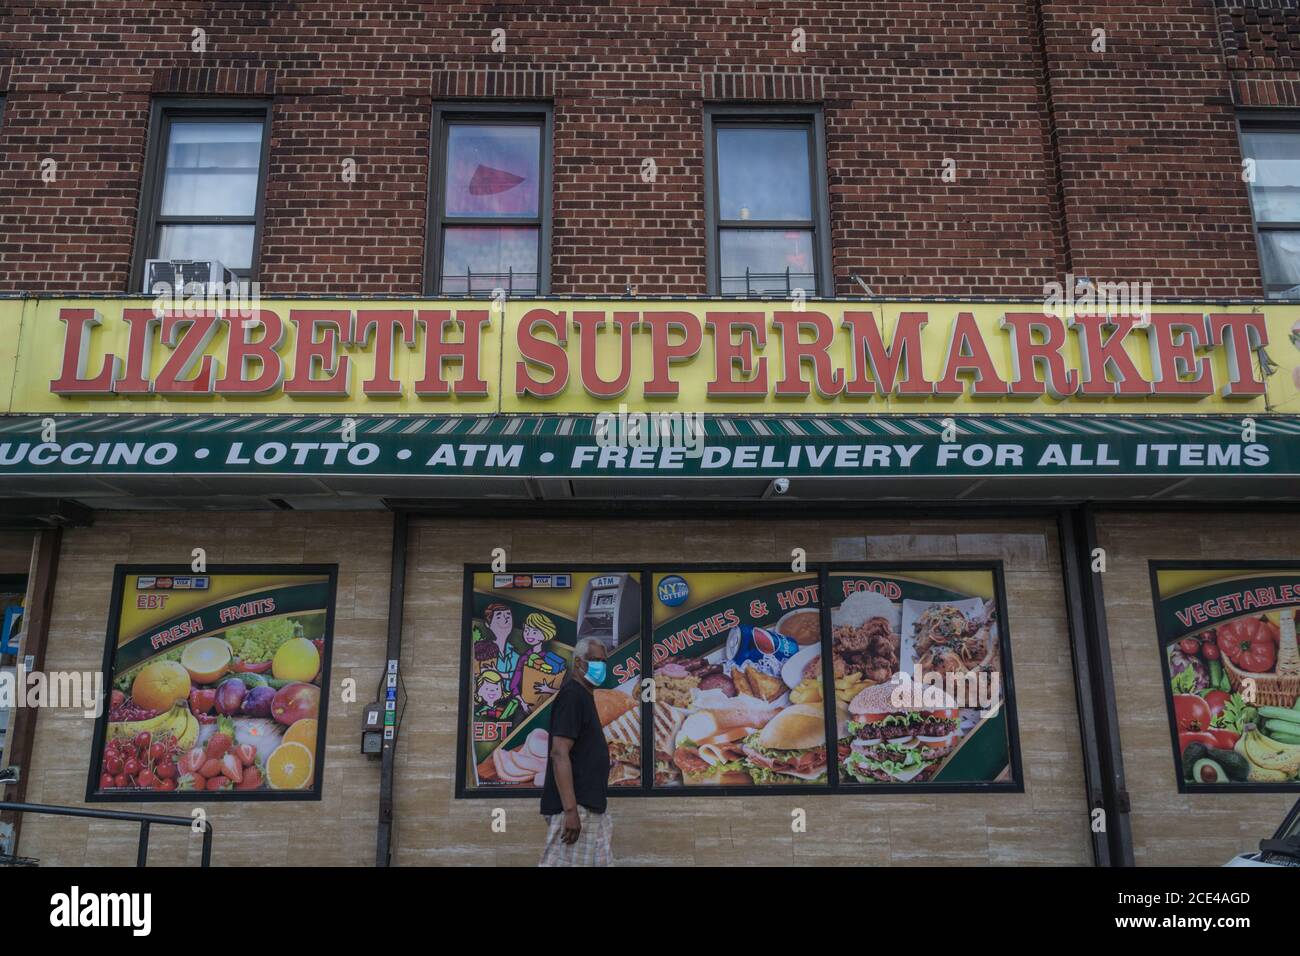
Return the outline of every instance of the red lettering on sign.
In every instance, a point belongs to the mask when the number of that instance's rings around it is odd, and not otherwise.
[[[358,310],[356,314],[356,342],[363,347],[367,347],[372,331],[375,339],[374,352],[374,374],[363,382],[363,394],[379,397],[394,397],[402,395],[402,384],[393,376],[392,372],[396,333],[400,330],[403,344],[409,349],[416,345],[416,324],[413,310]]]
[[[284,323],[277,314],[268,310],[253,310],[250,316],[221,320],[228,330],[227,365],[224,376],[217,383],[217,394],[247,395],[264,394],[273,391],[279,387],[283,377],[283,362],[277,350],[284,338]],[[255,378],[250,372],[255,364],[260,368]],[[258,339],[251,338],[259,328],[263,331]]]
[[[708,312],[704,323],[713,334],[715,363],[713,380],[708,383],[706,394],[710,396],[746,395],[751,396],[766,395],[768,390],[766,357],[755,357],[754,352],[764,349],[766,342],[763,314],[758,312],[742,312],[732,313]],[[733,338],[733,332],[739,336],[738,341]],[[737,370],[742,377],[735,377]]]
[[[652,378],[644,385],[643,394],[648,397],[663,397],[679,395],[679,384],[670,377],[671,365],[693,358],[699,352],[703,337],[702,328],[697,317],[687,312],[648,312],[643,315],[642,322],[650,328],[652,351]],[[682,335],[681,341],[674,345],[670,340],[674,329]]]
[[[845,312],[841,325],[851,333],[853,362],[852,377],[846,384],[845,393],[851,395],[881,394],[887,395],[895,392],[906,395],[930,394],[934,388],[925,376],[922,361],[921,329],[928,324],[928,314],[923,312],[905,312],[900,314],[890,345],[885,347],[881,330],[872,312]],[[900,370],[905,373],[899,378]]]
[[[289,395],[344,396],[349,395],[351,374],[350,358],[339,353],[340,345],[353,341],[351,312],[347,310],[291,310],[289,318],[295,329],[296,342],[293,377],[284,383],[284,392]],[[322,377],[314,377],[318,370]]]
[[[560,394],[568,383],[567,328],[566,314],[539,308],[528,311],[520,323],[517,336],[518,348],[525,361],[516,363],[516,394],[547,398]],[[552,342],[535,336],[532,330],[539,325],[549,328],[556,339]],[[530,374],[530,364],[551,372],[549,379],[541,380]]]
[[[775,312],[772,323],[780,330],[783,362],[783,376],[776,386],[776,396],[808,396],[810,385],[801,378],[801,366],[805,361],[813,366],[814,383],[820,396],[830,397],[840,394],[844,389],[844,371],[835,367],[829,353],[835,334],[834,322],[822,312]],[[800,342],[800,334],[806,330],[814,334],[812,342]]]
[[[600,376],[597,366],[597,348],[599,331],[605,324],[606,318],[604,312],[575,312],[572,320],[580,341],[580,376],[585,389],[596,398],[609,399],[622,395],[629,385],[632,368],[633,332],[637,323],[638,314],[634,312],[614,312],[613,322],[618,334],[620,353],[618,373],[612,380],[605,380]]]
[[[1057,317],[1039,313],[1006,313],[1000,322],[1000,327],[1011,332],[1012,377],[1010,383],[1010,392],[1014,395],[1041,395],[1047,393],[1057,398],[1063,398],[1076,393],[1079,387],[1078,371],[1068,369],[1061,351],[1067,340],[1067,331],[1064,321]],[[1035,341],[1035,334],[1041,336],[1042,342]]]
[[[120,374],[121,359],[111,353],[105,356],[103,366],[98,374],[90,377],[87,372],[91,333],[91,329],[101,324],[102,318],[94,309],[60,309],[59,319],[67,324],[64,346],[61,376],[51,382],[50,391],[56,394],[113,394],[115,380]]]
[[[425,365],[424,376],[415,386],[415,395],[440,396],[451,394],[470,396],[483,396],[489,393],[488,383],[480,376],[480,346],[482,331],[489,321],[489,313],[485,310],[459,311],[453,319],[448,310],[421,310],[418,314],[418,321],[425,331]],[[461,376],[453,385],[441,376],[443,364],[461,364]],[[463,328],[463,340],[459,342],[448,341],[445,334],[453,325]]]

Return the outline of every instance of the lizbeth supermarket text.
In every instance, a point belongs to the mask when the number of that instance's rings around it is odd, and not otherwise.
[[[1158,313],[1149,315],[1075,315],[1065,318],[1041,312],[1003,312],[994,329],[967,311],[941,316],[925,311],[904,311],[887,323],[872,310],[838,312],[745,310],[566,311],[531,307],[510,328],[487,309],[288,309],[286,317],[262,307],[241,316],[124,307],[115,320],[88,308],[62,308],[58,317],[66,325],[60,370],[48,387],[56,395],[294,396],[313,397],[485,396],[500,367],[503,389],[540,399],[559,397],[574,383],[595,399],[677,397],[686,378],[707,378],[707,398],[808,397],[867,399],[894,396],[1103,398],[1108,397],[1255,398],[1267,390],[1251,359],[1253,350],[1269,344],[1265,316],[1259,313]],[[107,320],[119,325],[127,343],[116,351],[99,347],[93,330]],[[512,355],[503,362],[483,344],[495,320]]]
[[[1259,609],[1300,604],[1300,586],[1284,585],[1261,587],[1223,595],[1175,611],[1176,616],[1182,625],[1189,628],[1198,624],[1204,624],[1222,617],[1231,617]]]

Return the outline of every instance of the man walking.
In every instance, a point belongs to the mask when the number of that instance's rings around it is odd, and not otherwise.
[[[609,755],[592,691],[605,682],[607,650],[602,642],[584,637],[574,648],[573,663],[550,709],[550,746],[540,810],[548,822],[548,834],[539,866],[610,866],[612,823],[606,810]]]

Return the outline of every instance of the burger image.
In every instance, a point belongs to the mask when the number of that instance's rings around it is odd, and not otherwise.
[[[849,704],[848,735],[850,739],[849,752],[843,763],[845,774],[859,782],[921,782],[929,779],[955,747],[960,728],[960,712],[955,702],[938,687],[916,687],[896,679],[861,690]],[[938,709],[920,709],[910,706],[923,692],[927,706],[939,704]]]
[[[826,782],[827,758],[824,714],[821,705],[797,704],[785,709],[774,717],[759,731],[744,739],[742,747],[749,776],[754,784],[815,783]]]

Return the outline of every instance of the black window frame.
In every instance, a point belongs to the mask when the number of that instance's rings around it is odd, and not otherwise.
[[[473,299],[491,297],[491,291],[475,293],[468,289],[465,295],[442,293],[443,234],[446,225],[487,227],[530,226],[538,227],[537,284],[535,295],[550,295],[553,161],[553,106],[548,102],[494,102],[468,101],[434,103],[431,116],[429,173],[424,295],[437,298]],[[453,125],[538,125],[541,131],[539,165],[540,174],[538,215],[534,217],[498,217],[447,216],[445,210],[446,153],[449,127]],[[501,287],[513,295],[512,283],[508,280]]]
[[[249,216],[202,216],[168,217],[169,222],[162,222],[159,214],[166,158],[172,124],[179,119],[230,120],[260,119],[263,124],[262,147],[259,167],[255,210],[250,222],[254,227],[253,248],[248,269],[237,269],[225,264],[241,281],[257,281],[260,270],[261,245],[264,232],[266,195],[269,169],[272,114],[272,103],[266,100],[189,99],[155,99],[151,105],[147,152],[139,206],[129,292],[138,292],[144,276],[145,262],[155,257],[160,225],[193,223],[250,225]]]
[[[706,104],[704,108],[704,135],[706,246],[706,271],[708,294],[730,298],[772,298],[776,293],[759,291],[749,294],[723,293],[720,271],[720,243],[722,230],[729,228],[768,229],[810,229],[813,236],[815,290],[804,290],[808,297],[830,298],[834,296],[834,289],[823,109],[818,105],[768,106]],[[808,130],[810,187],[813,204],[813,219],[805,221],[722,220],[719,213],[716,135],[719,128],[795,128]]]
[[[1300,112],[1264,111],[1240,111],[1236,117],[1239,147],[1243,161],[1256,158],[1246,154],[1244,134],[1252,132],[1282,132],[1294,134],[1300,148]],[[1252,229],[1256,245],[1261,286],[1266,298],[1279,300],[1283,291],[1293,288],[1300,283],[1283,284],[1279,283],[1270,283],[1265,272],[1265,249],[1262,232],[1293,232],[1300,235],[1300,221],[1262,222],[1259,218],[1251,193],[1250,184],[1243,181],[1252,218]],[[1294,299],[1300,296],[1290,296]]]

